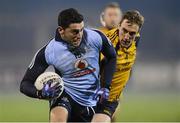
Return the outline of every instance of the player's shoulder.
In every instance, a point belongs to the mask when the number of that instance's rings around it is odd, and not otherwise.
[[[103,38],[102,37],[103,33],[96,29],[92,28],[87,28],[84,30],[87,35],[87,40],[90,45],[91,43],[91,46],[95,46],[96,47],[101,48],[103,42]]]
[[[89,35],[97,36],[98,37],[102,34],[104,33],[99,30],[94,28],[86,28],[85,30],[88,34]]]
[[[113,28],[115,29],[112,29],[106,32],[105,35],[109,38],[116,36],[118,36],[118,32],[119,32],[118,28]]]
[[[50,49],[63,48],[64,47],[63,42],[60,41],[56,41],[54,37],[52,40],[50,40],[46,48],[46,49]]]
[[[46,47],[45,52],[45,54],[49,55],[47,54],[51,55],[49,54],[54,54],[58,52],[64,52],[65,48],[66,49],[65,45],[61,42],[59,41],[55,41],[57,40],[54,39],[50,40]]]
[[[96,41],[102,41],[102,36],[106,36],[99,30],[94,28],[86,28],[85,30],[87,34],[87,38],[90,40],[98,42]]]
[[[54,46],[55,42],[55,39],[51,39],[48,43],[46,47],[46,52],[48,50],[52,50],[55,45]]]
[[[97,30],[99,30],[105,34],[109,31],[108,29],[104,27],[101,27]]]
[[[101,30],[94,28],[89,29],[96,35],[102,39],[107,38],[107,37]]]

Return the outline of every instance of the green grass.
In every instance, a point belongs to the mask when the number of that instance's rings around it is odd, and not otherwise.
[[[121,106],[119,111],[118,109],[116,121],[142,121],[147,122],[145,121],[152,122],[154,121],[159,122],[157,121],[165,122],[180,121],[180,95],[179,95],[175,93],[164,93],[156,94],[156,93],[149,95],[151,94],[137,94],[127,93],[129,94],[125,94],[121,102]],[[49,115],[49,105],[48,101],[44,101],[36,99],[32,99],[21,95],[22,96],[0,96],[0,121],[3,122],[9,122],[13,121],[20,122],[20,121],[29,122],[33,121],[36,122],[40,122],[40,121],[44,122],[48,121]]]
[[[3,100],[0,101],[0,121],[3,122],[9,122],[13,121],[20,122],[20,121],[25,122],[30,122],[32,121],[37,122],[35,121],[40,122],[40,121],[43,122],[48,121],[49,115],[49,111],[48,107],[49,107],[48,101],[39,100],[37,99],[33,99],[26,97],[13,97],[9,96],[7,97],[2,97]]]
[[[141,95],[143,94],[136,95],[132,94],[128,95],[125,95],[122,100],[121,103],[120,109],[118,110],[117,115],[116,121],[130,121],[128,122],[134,121],[141,122],[139,121],[148,122],[171,122],[180,121],[180,95],[173,93],[163,93],[159,94],[153,94],[151,95],[147,94]]]

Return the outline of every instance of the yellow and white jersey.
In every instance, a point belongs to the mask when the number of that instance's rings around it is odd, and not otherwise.
[[[117,59],[116,72],[114,74],[113,79],[111,83],[109,99],[109,101],[112,101],[119,100],[120,95],[128,80],[129,80],[131,69],[135,61],[136,57],[136,41],[133,41],[131,46],[127,49],[128,48],[124,48],[120,47],[116,52],[117,52]],[[119,40],[119,31],[116,27],[116,29],[111,30],[105,33],[105,34],[111,41],[114,47],[116,48],[118,44]],[[136,36],[139,37],[139,34]]]

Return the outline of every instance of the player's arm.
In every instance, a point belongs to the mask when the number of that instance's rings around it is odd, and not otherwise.
[[[105,87],[108,88],[109,88],[113,77],[114,71],[115,73],[116,65],[116,52],[112,44],[109,40],[102,32],[98,31],[97,31],[100,35],[102,39],[102,47],[101,51],[102,53],[106,59],[106,61],[104,65],[104,73],[103,77],[104,75]]]
[[[102,39],[102,47],[101,51],[105,58],[106,58],[106,63],[105,61],[103,66],[104,66],[103,70],[104,68],[104,73],[103,73],[105,84],[105,88],[103,90],[105,93],[108,92],[106,88],[110,89],[110,86],[113,76],[114,73],[116,68],[116,52],[113,46],[109,40],[105,35],[100,32],[98,32],[100,35]],[[111,116],[108,111],[106,111],[105,107],[109,102],[105,99],[102,104],[98,105],[98,109],[97,113],[93,116],[93,118],[91,122],[110,122],[111,120]]]
[[[46,61],[45,56],[45,50],[46,46],[44,47],[37,52],[33,59],[31,64],[28,68],[21,82],[20,87],[20,91],[24,94],[30,97],[36,98],[40,98],[40,94],[38,90],[35,88],[34,83],[36,79],[40,74],[44,72],[49,65],[48,64]]]

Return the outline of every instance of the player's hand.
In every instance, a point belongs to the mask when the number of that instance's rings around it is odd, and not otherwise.
[[[51,86],[52,82],[50,81],[48,81],[45,85],[44,83],[43,89],[39,91],[38,92],[38,97],[41,99],[45,99],[50,100],[58,97],[62,90],[61,91],[62,86],[57,82],[56,84],[52,85]]]
[[[106,100],[108,100],[109,94],[109,89],[105,88],[100,88],[96,93],[94,97],[94,99],[97,99],[99,103],[102,103]]]

